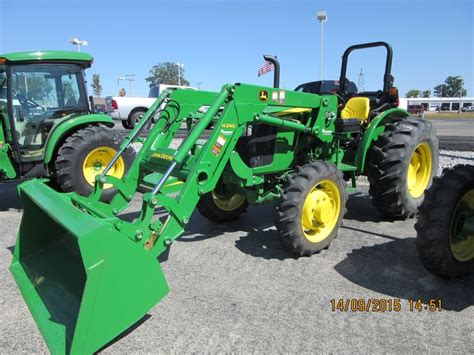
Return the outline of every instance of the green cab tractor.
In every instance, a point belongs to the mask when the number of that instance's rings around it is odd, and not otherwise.
[[[53,353],[93,353],[139,320],[168,293],[169,288],[157,258],[184,233],[195,210],[211,221],[223,224],[239,217],[250,204],[274,203],[277,207],[276,224],[282,243],[291,253],[308,256],[327,248],[336,236],[346,208],[347,192],[357,187],[357,177],[368,175],[374,205],[389,218],[405,218],[414,216],[438,167],[438,146],[435,133],[430,123],[410,116],[408,112],[397,107],[397,94],[391,73],[392,49],[385,41],[350,46],[344,53],[338,92],[314,94],[239,83],[224,85],[220,92],[184,90],[164,91],[121,144],[117,153],[100,175],[96,175],[93,193],[86,197],[73,193],[59,193],[42,180],[29,180],[18,187],[25,208],[10,270],[48,346]],[[381,46],[388,52],[381,91],[348,94],[346,73],[348,57],[352,51]],[[151,121],[155,122],[126,174],[120,178],[109,174],[111,168]],[[188,132],[177,148],[172,145],[182,124],[186,124]],[[102,201],[104,188],[111,184],[117,192],[111,201]],[[134,219],[129,218],[134,197],[140,198],[141,207]],[[204,134],[208,126],[214,127],[207,138]]]
[[[75,191],[83,195],[89,195],[93,189],[95,175],[101,172],[117,152],[121,138],[107,127],[113,127],[113,119],[103,114],[95,114],[92,101],[88,99],[84,71],[91,66],[93,59],[89,54],[77,52],[61,51],[37,51],[0,54],[0,182],[37,177],[49,177],[54,181],[57,188],[66,192]],[[119,178],[124,176],[133,158],[133,151],[129,150],[112,168],[111,174]],[[108,189],[104,198],[111,198],[114,189]]]

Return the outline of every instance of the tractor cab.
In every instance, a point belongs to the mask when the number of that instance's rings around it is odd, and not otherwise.
[[[25,52],[0,55],[0,117],[3,140],[10,148],[8,155],[16,170],[25,173],[36,166],[35,162],[42,161],[46,143],[51,133],[58,125],[64,121],[90,112],[84,78],[84,69],[90,67],[93,58],[88,54],[84,53],[58,51],[43,51],[39,52]]]

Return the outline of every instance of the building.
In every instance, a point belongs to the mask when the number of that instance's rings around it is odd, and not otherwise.
[[[400,107],[406,109],[407,109],[408,105],[423,105],[426,111],[459,111],[462,107],[474,106],[474,97],[469,97],[441,97],[419,98],[400,98]]]

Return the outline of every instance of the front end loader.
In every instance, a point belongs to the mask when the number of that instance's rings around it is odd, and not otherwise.
[[[180,90],[164,91],[123,142],[117,154],[96,178],[93,192],[88,198],[75,193],[58,193],[42,180],[27,181],[18,187],[25,209],[11,267],[11,271],[49,348],[54,353],[90,353],[97,350],[141,318],[168,293],[168,286],[157,259],[184,232],[195,209],[210,220],[221,223],[237,218],[249,204],[275,203],[277,207],[276,225],[283,243],[292,253],[308,256],[327,248],[336,235],[344,214],[348,191],[355,188],[357,175],[368,175],[376,206],[390,217],[409,217],[414,215],[437,167],[437,142],[430,123],[410,118],[407,112],[396,107],[390,72],[392,48],[386,43],[379,42],[350,47],[344,55],[340,92],[320,95],[237,83],[224,85],[220,92]],[[388,58],[383,90],[379,93],[348,97],[345,91],[345,64],[350,51],[375,46],[385,46]],[[140,132],[151,121],[155,122],[125,176],[119,178],[109,175],[109,170],[127,149],[139,139]],[[131,221],[126,217],[127,209],[139,190],[143,191],[140,214]],[[170,148],[182,123],[187,125],[188,133],[177,149]],[[104,186],[113,186],[117,193],[110,202],[103,202]],[[208,138],[204,139],[206,127],[214,127]]]

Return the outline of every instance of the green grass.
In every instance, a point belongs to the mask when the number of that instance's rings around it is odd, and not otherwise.
[[[461,113],[455,112],[443,112],[441,113],[437,112],[425,112],[425,118],[428,119],[444,119],[448,118],[452,119],[465,118],[474,119],[474,112],[459,112]]]

